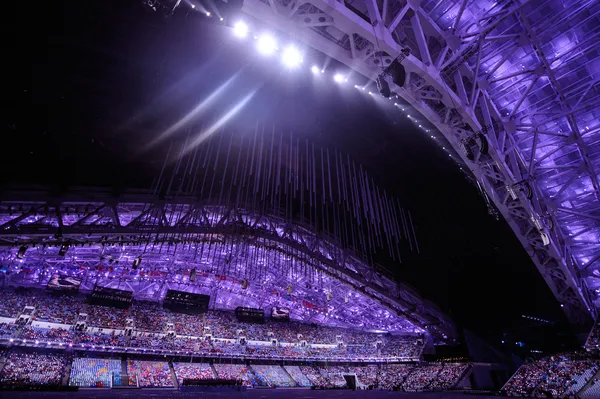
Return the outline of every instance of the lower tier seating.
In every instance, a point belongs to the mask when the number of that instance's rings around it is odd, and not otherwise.
[[[70,377],[69,385],[81,387],[111,387],[113,374],[120,377],[122,371],[121,360],[116,359],[83,358],[75,358],[72,365]]]

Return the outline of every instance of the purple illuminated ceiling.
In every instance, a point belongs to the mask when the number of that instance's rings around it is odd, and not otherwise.
[[[96,285],[132,290],[136,299],[160,301],[168,288],[211,295],[211,308],[232,309],[238,306],[264,308],[268,313],[273,306],[290,307],[292,318],[302,321],[386,331],[407,332],[430,331],[438,340],[447,342],[454,337],[454,324],[433,305],[424,301],[409,287],[395,283],[383,270],[371,267],[347,250],[343,249],[299,226],[290,224],[279,218],[269,217],[233,208],[201,206],[188,198],[180,198],[169,203],[162,203],[138,194],[123,195],[117,201],[97,192],[86,202],[76,195],[77,200],[64,199],[57,208],[28,193],[29,201],[0,201],[2,233],[0,239],[5,246],[0,253],[5,267],[3,275],[11,285],[44,287],[51,276],[56,273],[74,275],[83,279],[81,289],[88,292]],[[167,215],[168,223],[160,226],[138,216],[149,210]],[[62,215],[62,233],[57,238],[58,214]],[[59,252],[63,243],[69,243],[66,256],[60,256]],[[141,255],[142,262],[138,269],[132,269],[133,261]],[[197,272],[196,281],[190,281],[190,271],[195,268]],[[199,220],[188,218],[193,211],[203,216]],[[22,259],[17,255],[23,244],[27,249]]]
[[[374,81],[381,72],[381,63],[389,64],[405,50],[411,53],[402,62],[408,76],[402,88],[390,83],[391,89],[399,95],[402,109],[429,120],[432,140],[454,148],[460,156],[459,168],[470,171],[489,200],[490,210],[504,216],[572,321],[585,324],[597,316],[600,305],[600,189],[600,58],[598,48],[600,37],[600,2],[593,0],[576,1],[540,0],[506,1],[482,0],[361,0],[348,3],[323,0],[308,0],[303,9],[280,13],[288,6],[284,0],[245,0],[243,9],[249,16],[318,50]]]

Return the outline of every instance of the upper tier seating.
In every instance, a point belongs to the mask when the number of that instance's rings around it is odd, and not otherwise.
[[[11,323],[0,323],[0,339],[13,337],[15,333],[19,328],[19,326],[15,324]]]
[[[165,309],[158,303],[134,301],[129,309],[119,309],[112,307],[91,305],[85,302],[85,298],[76,296],[57,296],[40,290],[30,289],[22,292],[2,290],[2,296],[7,299],[0,305],[0,314],[16,317],[27,306],[34,306],[33,319],[62,324],[63,329],[51,328],[27,327],[22,338],[27,339],[65,343],[72,343],[76,347],[123,347],[127,346],[208,354],[252,355],[265,357],[280,356],[295,358],[335,359],[381,357],[419,358],[422,350],[422,341],[415,336],[394,336],[328,326],[306,324],[295,322],[276,322],[267,318],[264,324],[252,324],[238,321],[232,311],[212,311],[198,315],[177,314]],[[270,341],[274,339],[281,343],[295,344],[274,346],[248,345],[220,341],[224,339],[238,340],[243,336],[248,341]],[[82,332],[70,328],[82,313],[87,314],[86,322],[89,328]],[[15,334],[10,326],[0,326],[0,337],[9,337]],[[133,327],[134,332],[130,340],[122,335],[126,326]],[[162,337],[172,328],[178,337]],[[327,344],[331,347],[311,347],[312,344]],[[205,333],[212,336],[212,343],[204,339]],[[98,328],[104,331],[91,332]],[[305,341],[309,344],[300,346]],[[346,345],[339,346],[340,341]]]

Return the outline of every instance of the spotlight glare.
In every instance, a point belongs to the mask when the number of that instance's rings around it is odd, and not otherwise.
[[[302,62],[302,54],[293,46],[288,46],[284,51],[282,55],[282,62],[287,66],[293,68],[298,67]]]
[[[312,72],[316,74],[317,73],[319,72],[319,68],[317,66],[313,66],[311,69]]]
[[[211,15],[211,13],[210,12],[206,12],[206,14],[209,18]]]
[[[223,21],[225,19],[221,17],[220,20],[221,21]]]
[[[277,47],[277,45],[276,40],[271,36],[266,34],[259,37],[257,45],[258,50],[261,54],[266,55],[270,55],[274,53]]]
[[[247,24],[242,21],[236,22],[233,28],[234,29],[234,33],[237,37],[244,38],[248,35],[248,31],[249,29]]]
[[[334,77],[334,81],[338,83],[342,83],[345,79],[343,75],[339,74],[336,74]]]
[[[195,9],[196,6],[193,4],[191,6],[192,9]]]

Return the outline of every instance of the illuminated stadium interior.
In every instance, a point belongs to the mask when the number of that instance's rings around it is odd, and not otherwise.
[[[162,17],[166,25],[178,16],[221,29],[228,39],[282,70],[273,79],[296,74],[373,102],[383,110],[405,118],[475,186],[490,215],[506,221],[581,338],[590,329],[582,346],[547,356],[533,347],[526,363],[483,344],[481,361],[471,354],[466,329],[393,273],[407,252],[420,256],[420,230],[408,209],[356,160],[336,148],[321,147],[300,135],[258,120],[242,134],[233,127],[236,116],[258,104],[259,83],[237,98],[226,98],[225,91],[238,84],[236,73],[175,121],[156,123],[144,149],[150,159],[158,147],[163,158],[151,160],[159,171],[146,189],[88,187],[2,187],[0,202],[0,389],[76,390],[90,387],[116,398],[123,393],[103,388],[146,389],[139,397],[172,390],[179,398],[205,391],[257,393],[262,388],[323,390],[343,389],[381,391],[359,397],[409,396],[422,391],[474,390],[516,396],[600,398],[600,177],[600,52],[600,1],[486,0],[135,0],[139,12]],[[198,117],[220,100],[228,106],[216,120]],[[56,393],[56,397],[86,396],[85,391]],[[543,325],[560,322],[522,315]],[[470,355],[444,357],[441,353],[459,353]]]

